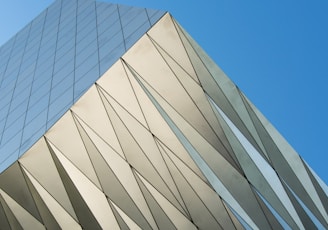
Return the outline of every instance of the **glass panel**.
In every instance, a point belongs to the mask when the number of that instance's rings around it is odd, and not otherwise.
[[[0,105],[1,106],[0,109],[0,120],[5,121],[5,119],[7,116],[10,104],[11,103],[4,104],[6,103],[1,102]],[[2,133],[2,131],[4,130],[0,129],[0,133]]]
[[[58,33],[58,40],[60,40],[66,38],[67,36],[72,37],[72,35],[75,36],[76,24],[76,20],[74,19],[70,20],[65,25],[61,25],[59,30]]]
[[[117,21],[111,25],[111,26],[107,28],[103,28],[107,30],[100,31],[102,30],[100,29],[104,27],[99,27],[99,31],[98,29],[99,35],[100,33],[98,40],[99,38],[99,46],[101,47],[105,45],[115,36],[117,36],[117,34],[122,34],[121,30],[121,26],[119,22],[120,21]]]
[[[9,142],[17,133],[21,133],[23,126],[25,117],[24,115],[20,115],[22,116],[18,117],[12,125],[6,127],[6,128],[4,131],[2,139],[2,145],[5,143]],[[12,149],[18,148],[19,144],[20,144],[19,141],[21,140],[16,140],[18,141],[17,145],[13,148]],[[21,137],[17,137],[15,138],[19,138]],[[9,150],[8,148],[7,152]]]
[[[10,81],[6,86],[4,83],[0,89],[0,95],[1,93],[0,101],[3,101],[5,97],[6,99],[8,96],[13,94],[13,89],[15,86],[15,84],[16,82],[12,80],[13,81]],[[9,100],[7,100],[9,103],[10,98]]]
[[[75,33],[68,33],[70,34],[66,34],[68,35],[62,38],[63,39],[58,40],[57,44],[57,48],[58,50],[64,46],[68,44],[72,45],[71,46],[75,45]]]
[[[10,112],[9,116],[8,116],[5,128],[5,132],[3,133],[7,133],[7,138],[9,138],[20,129],[24,128],[23,127],[25,116],[26,108],[26,104],[24,107],[20,107],[18,108],[14,111]]]
[[[20,132],[8,142],[1,146],[3,147],[0,148],[1,156],[1,163],[0,167],[1,171],[5,169],[15,161],[18,157],[18,147],[20,143],[21,136],[21,132]]]
[[[99,25],[101,23],[113,14],[116,10],[117,9],[116,5],[110,4],[111,3],[101,4],[100,2],[96,2],[97,7],[96,12],[97,10],[97,21]]]
[[[34,87],[35,89],[34,85],[33,85],[31,97],[30,96],[29,108],[31,108],[35,104],[41,99],[48,98],[50,97],[45,95],[49,95],[49,92],[51,84],[51,80],[49,78],[45,83],[35,90]]]
[[[77,39],[76,52],[79,53],[84,50],[86,46],[88,46],[91,42],[96,43],[97,39],[97,37],[96,30],[94,29],[90,31],[89,32],[89,33],[83,37],[79,37],[82,39]]]
[[[76,66],[80,66],[81,64],[87,60],[88,61],[91,59],[89,58],[94,58],[98,59],[98,51],[97,43],[96,42],[92,42],[84,48],[82,51],[76,54],[76,63],[75,61]],[[94,62],[98,61],[96,60],[92,61]],[[97,57],[93,57],[96,56],[97,56]]]
[[[141,13],[137,15],[130,21],[126,23],[127,24],[123,26],[123,29],[125,38],[129,36],[134,31],[142,25],[146,23],[147,23],[147,26],[145,27],[149,28],[149,23],[146,13],[145,15],[145,11],[142,11]]]
[[[56,54],[56,60],[60,59],[61,58],[65,55],[65,56],[69,56],[73,58],[75,55],[75,41],[71,41],[64,44],[64,45],[57,49]]]
[[[99,22],[98,29],[99,35],[101,34],[109,28],[112,27],[113,24],[118,24],[120,26],[119,16],[117,11],[114,11],[113,14],[112,14],[109,16],[103,21]]]
[[[74,66],[74,54],[75,54],[74,50],[69,50],[69,52],[68,52],[59,59],[56,60],[54,67],[54,74],[57,75],[55,74],[63,75],[67,75],[67,71],[71,72],[73,70]]]
[[[49,94],[46,94],[42,96],[44,97],[39,98],[41,99],[35,103],[34,104],[34,105],[29,107],[26,113],[26,122],[24,123],[28,123],[34,120],[35,117],[42,111],[47,110],[48,105],[49,101]]]
[[[70,90],[72,93],[71,95],[73,95],[73,76],[74,77],[73,73],[66,77],[54,87],[53,88],[51,91],[50,103],[51,103],[56,100],[56,98],[60,97],[65,91]],[[70,88],[72,89],[69,89]]]
[[[84,62],[78,66],[75,70],[75,79],[77,80],[81,78],[83,76],[92,68],[98,63],[98,56],[97,52],[95,52],[86,59],[88,60]]]
[[[16,97],[16,98],[12,100],[10,108],[10,112],[14,111],[15,110],[19,107],[21,108],[18,110],[22,110],[22,108],[26,108],[27,103],[29,94],[29,89],[28,89],[23,92],[22,93],[20,97]]]
[[[40,63],[39,62],[35,72],[35,79],[36,79],[44,75],[49,76],[49,74],[52,74],[53,69],[53,65],[54,61],[53,58],[55,57],[50,58],[43,61],[45,62]]]

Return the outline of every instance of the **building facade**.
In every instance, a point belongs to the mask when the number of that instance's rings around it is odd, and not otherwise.
[[[303,229],[328,228],[328,188],[238,88],[204,52],[170,14],[162,11],[137,8],[90,0],[57,0],[0,49],[0,161],[1,166],[0,183],[0,224],[3,229]]]

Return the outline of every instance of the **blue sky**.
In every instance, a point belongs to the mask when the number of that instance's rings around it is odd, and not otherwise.
[[[255,0],[251,1],[237,0],[215,0],[195,1],[191,0],[167,1],[133,0],[116,0],[112,3],[117,3],[166,10],[170,12],[250,99],[327,184],[328,180],[328,170],[326,169],[328,161],[328,152],[327,148],[328,138],[327,132],[328,126],[328,53],[328,0],[297,1],[285,0],[265,1]],[[51,4],[54,0],[2,0],[0,11],[0,46],[5,42],[46,7]]]

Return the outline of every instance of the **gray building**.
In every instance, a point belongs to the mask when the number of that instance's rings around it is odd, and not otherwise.
[[[169,13],[89,0],[57,0],[0,48],[0,170],[0,227],[4,229],[264,229],[303,229],[328,228],[328,188],[303,160],[246,97],[180,26]]]

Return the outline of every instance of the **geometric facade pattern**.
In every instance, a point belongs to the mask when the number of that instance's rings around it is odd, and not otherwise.
[[[244,95],[168,13],[166,14],[125,53],[65,112],[63,116],[13,164],[0,174],[0,221],[2,229],[317,229],[328,229],[328,188],[302,159]]]
[[[0,171],[2,171],[15,161],[28,149],[80,98],[82,94],[141,37],[164,13],[163,11],[132,7],[89,0],[57,0],[0,48]]]

